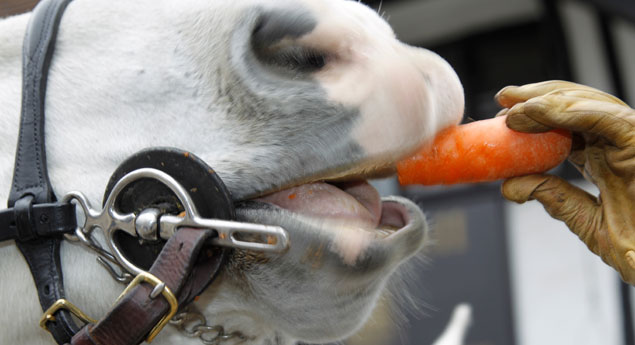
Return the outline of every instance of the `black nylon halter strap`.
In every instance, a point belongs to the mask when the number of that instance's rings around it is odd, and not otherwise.
[[[0,240],[15,239],[18,247],[27,261],[32,273],[42,308],[46,310],[57,300],[64,297],[64,290],[59,251],[63,233],[72,232],[76,225],[74,206],[67,204],[55,203],[56,199],[48,177],[44,141],[44,108],[47,77],[56,39],[57,32],[62,15],[70,0],[42,0],[31,15],[23,45],[23,85],[21,119],[13,179],[8,204],[9,209],[0,212]],[[67,311],[62,310],[55,315],[56,321],[47,323],[48,328],[58,343],[67,343],[78,330]]]

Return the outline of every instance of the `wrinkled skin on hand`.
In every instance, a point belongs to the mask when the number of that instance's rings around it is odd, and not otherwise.
[[[525,132],[540,132],[555,128],[571,130],[574,135],[573,147],[569,159],[587,179],[599,188],[600,196],[596,197],[555,176],[543,174],[511,178],[504,182],[502,192],[505,198],[520,203],[530,200],[538,200],[551,216],[562,221],[587,245],[589,249],[618,271],[625,282],[635,285],[635,111],[615,97],[590,87],[562,81],[550,81],[518,87],[512,86],[504,88],[497,94],[496,101],[505,108],[500,114],[508,114],[507,125],[512,129]]]

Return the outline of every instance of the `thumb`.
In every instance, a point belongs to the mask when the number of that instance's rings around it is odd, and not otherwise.
[[[549,214],[553,217],[564,222],[594,253],[598,254],[597,242],[595,235],[601,225],[601,210],[596,197],[556,176],[550,175],[527,175],[506,180],[502,186],[502,194],[506,199],[519,203],[523,203],[529,200],[536,200],[541,203]]]

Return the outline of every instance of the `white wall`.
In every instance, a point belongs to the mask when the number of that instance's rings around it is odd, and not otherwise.
[[[515,325],[517,334],[518,345],[575,345],[621,344],[621,322],[619,304],[619,287],[616,273],[588,250],[584,244],[561,222],[550,217],[538,202],[532,201],[521,205],[507,203],[506,207],[511,277],[514,302]],[[577,182],[588,190],[593,192],[593,186],[583,180]]]
[[[517,22],[522,22],[540,15],[540,7],[537,1],[531,0],[412,0],[383,5],[379,11],[388,21],[396,33],[399,39],[405,42],[416,44],[433,44],[440,41],[445,41],[468,34],[473,31],[489,27],[495,27]]]
[[[621,69],[624,74],[624,80],[626,88],[626,100],[632,107],[635,103],[635,24],[628,22],[618,20],[613,27],[619,60]]]

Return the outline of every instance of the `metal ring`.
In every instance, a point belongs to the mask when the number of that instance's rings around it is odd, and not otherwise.
[[[134,214],[120,214],[115,208],[115,204],[121,192],[131,183],[144,178],[150,178],[159,181],[171,190],[176,196],[182,204],[185,210],[185,217],[198,217],[198,212],[192,200],[187,192],[176,180],[166,173],[156,169],[150,168],[142,168],[133,171],[127,174],[118,181],[113,188],[104,205],[102,216],[105,212],[111,217],[112,221],[102,229],[108,245],[113,255],[122,266],[133,275],[138,275],[144,271],[128,260],[114,241],[114,232],[122,230],[135,235]]]

